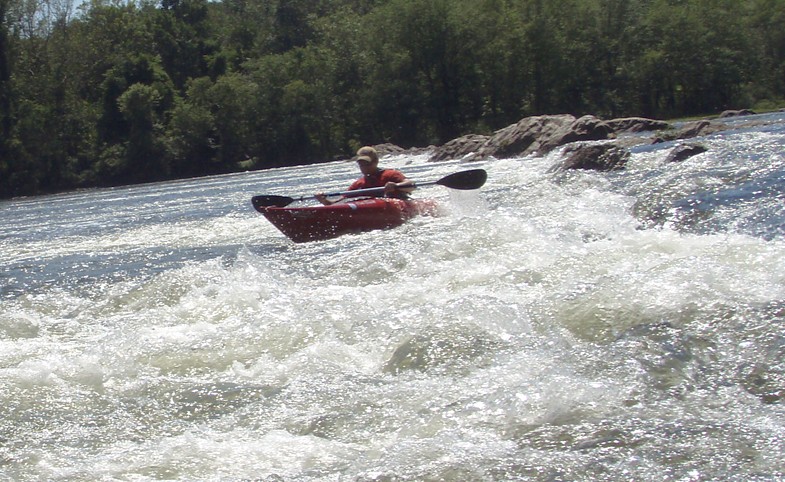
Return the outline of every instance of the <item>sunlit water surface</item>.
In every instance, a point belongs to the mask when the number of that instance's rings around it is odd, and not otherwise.
[[[663,164],[673,143],[636,148],[625,172],[558,171],[559,155],[468,164],[426,162],[427,156],[390,158],[383,162],[421,181],[433,180],[458,170],[481,167],[490,175],[481,191],[455,192],[436,186],[421,189],[417,195],[441,200],[444,216],[416,218],[400,228],[299,245],[289,241],[249,206],[254,194],[301,195],[323,190],[341,190],[358,174],[352,163],[335,163],[133,187],[81,192],[0,202],[0,480],[446,480],[781,480],[785,475],[785,126],[731,131],[696,140],[710,150],[679,164]]]

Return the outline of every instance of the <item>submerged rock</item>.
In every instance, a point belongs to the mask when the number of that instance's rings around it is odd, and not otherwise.
[[[753,395],[759,397],[765,404],[773,404],[782,402],[785,398],[785,374],[770,367],[763,364],[757,364],[751,371],[743,376],[742,385],[746,391]]]
[[[465,331],[456,326],[445,331],[440,328],[433,327],[425,330],[421,333],[409,337],[401,342],[384,365],[382,371],[386,373],[399,374],[408,371],[418,371],[425,372],[437,370],[448,372],[475,368],[486,364],[503,344],[487,332],[479,331]]]
[[[691,157],[707,151],[705,146],[698,144],[685,144],[673,148],[665,160],[665,163],[681,162]]]

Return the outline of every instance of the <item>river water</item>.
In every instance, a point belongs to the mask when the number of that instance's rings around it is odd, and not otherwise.
[[[673,142],[636,148],[626,171],[611,173],[554,170],[561,155],[472,163],[426,163],[426,156],[390,158],[383,162],[425,182],[459,170],[482,167],[490,177],[480,191],[455,192],[439,186],[424,187],[417,195],[441,200],[443,216],[416,218],[400,228],[305,244],[292,244],[249,206],[254,194],[298,195],[343,189],[357,175],[355,165],[340,162],[200,179],[0,202],[0,480],[265,480],[269,481],[670,480],[784,480],[785,465],[785,113],[759,116],[779,123],[754,129],[742,128],[698,139],[709,151],[678,164],[663,164]]]

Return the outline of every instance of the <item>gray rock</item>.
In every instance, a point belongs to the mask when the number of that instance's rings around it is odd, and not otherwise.
[[[474,134],[470,134],[455,139],[435,149],[428,161],[442,161],[454,159],[462,159],[468,156],[474,156],[485,144],[490,137]]]
[[[735,117],[739,116],[754,115],[757,113],[749,109],[741,109],[739,110],[727,110],[722,112],[719,117],[722,118]]]
[[[705,146],[698,144],[685,144],[673,148],[666,158],[665,163],[681,162],[691,157],[707,151]]]
[[[629,117],[625,118],[619,118],[605,121],[608,126],[616,133],[636,133],[641,132],[663,130],[671,128],[670,124],[664,121],[639,117]]]
[[[630,152],[611,143],[597,144],[587,144],[579,143],[565,147],[564,154],[564,160],[559,168],[564,170],[573,169],[582,169],[604,171],[616,170],[623,169],[631,156]]]

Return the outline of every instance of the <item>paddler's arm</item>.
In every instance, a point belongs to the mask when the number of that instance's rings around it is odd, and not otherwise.
[[[389,182],[384,185],[385,195],[391,194],[395,192],[401,192],[410,193],[414,191],[416,187],[414,181],[407,179],[403,180],[405,181],[397,182]]]

